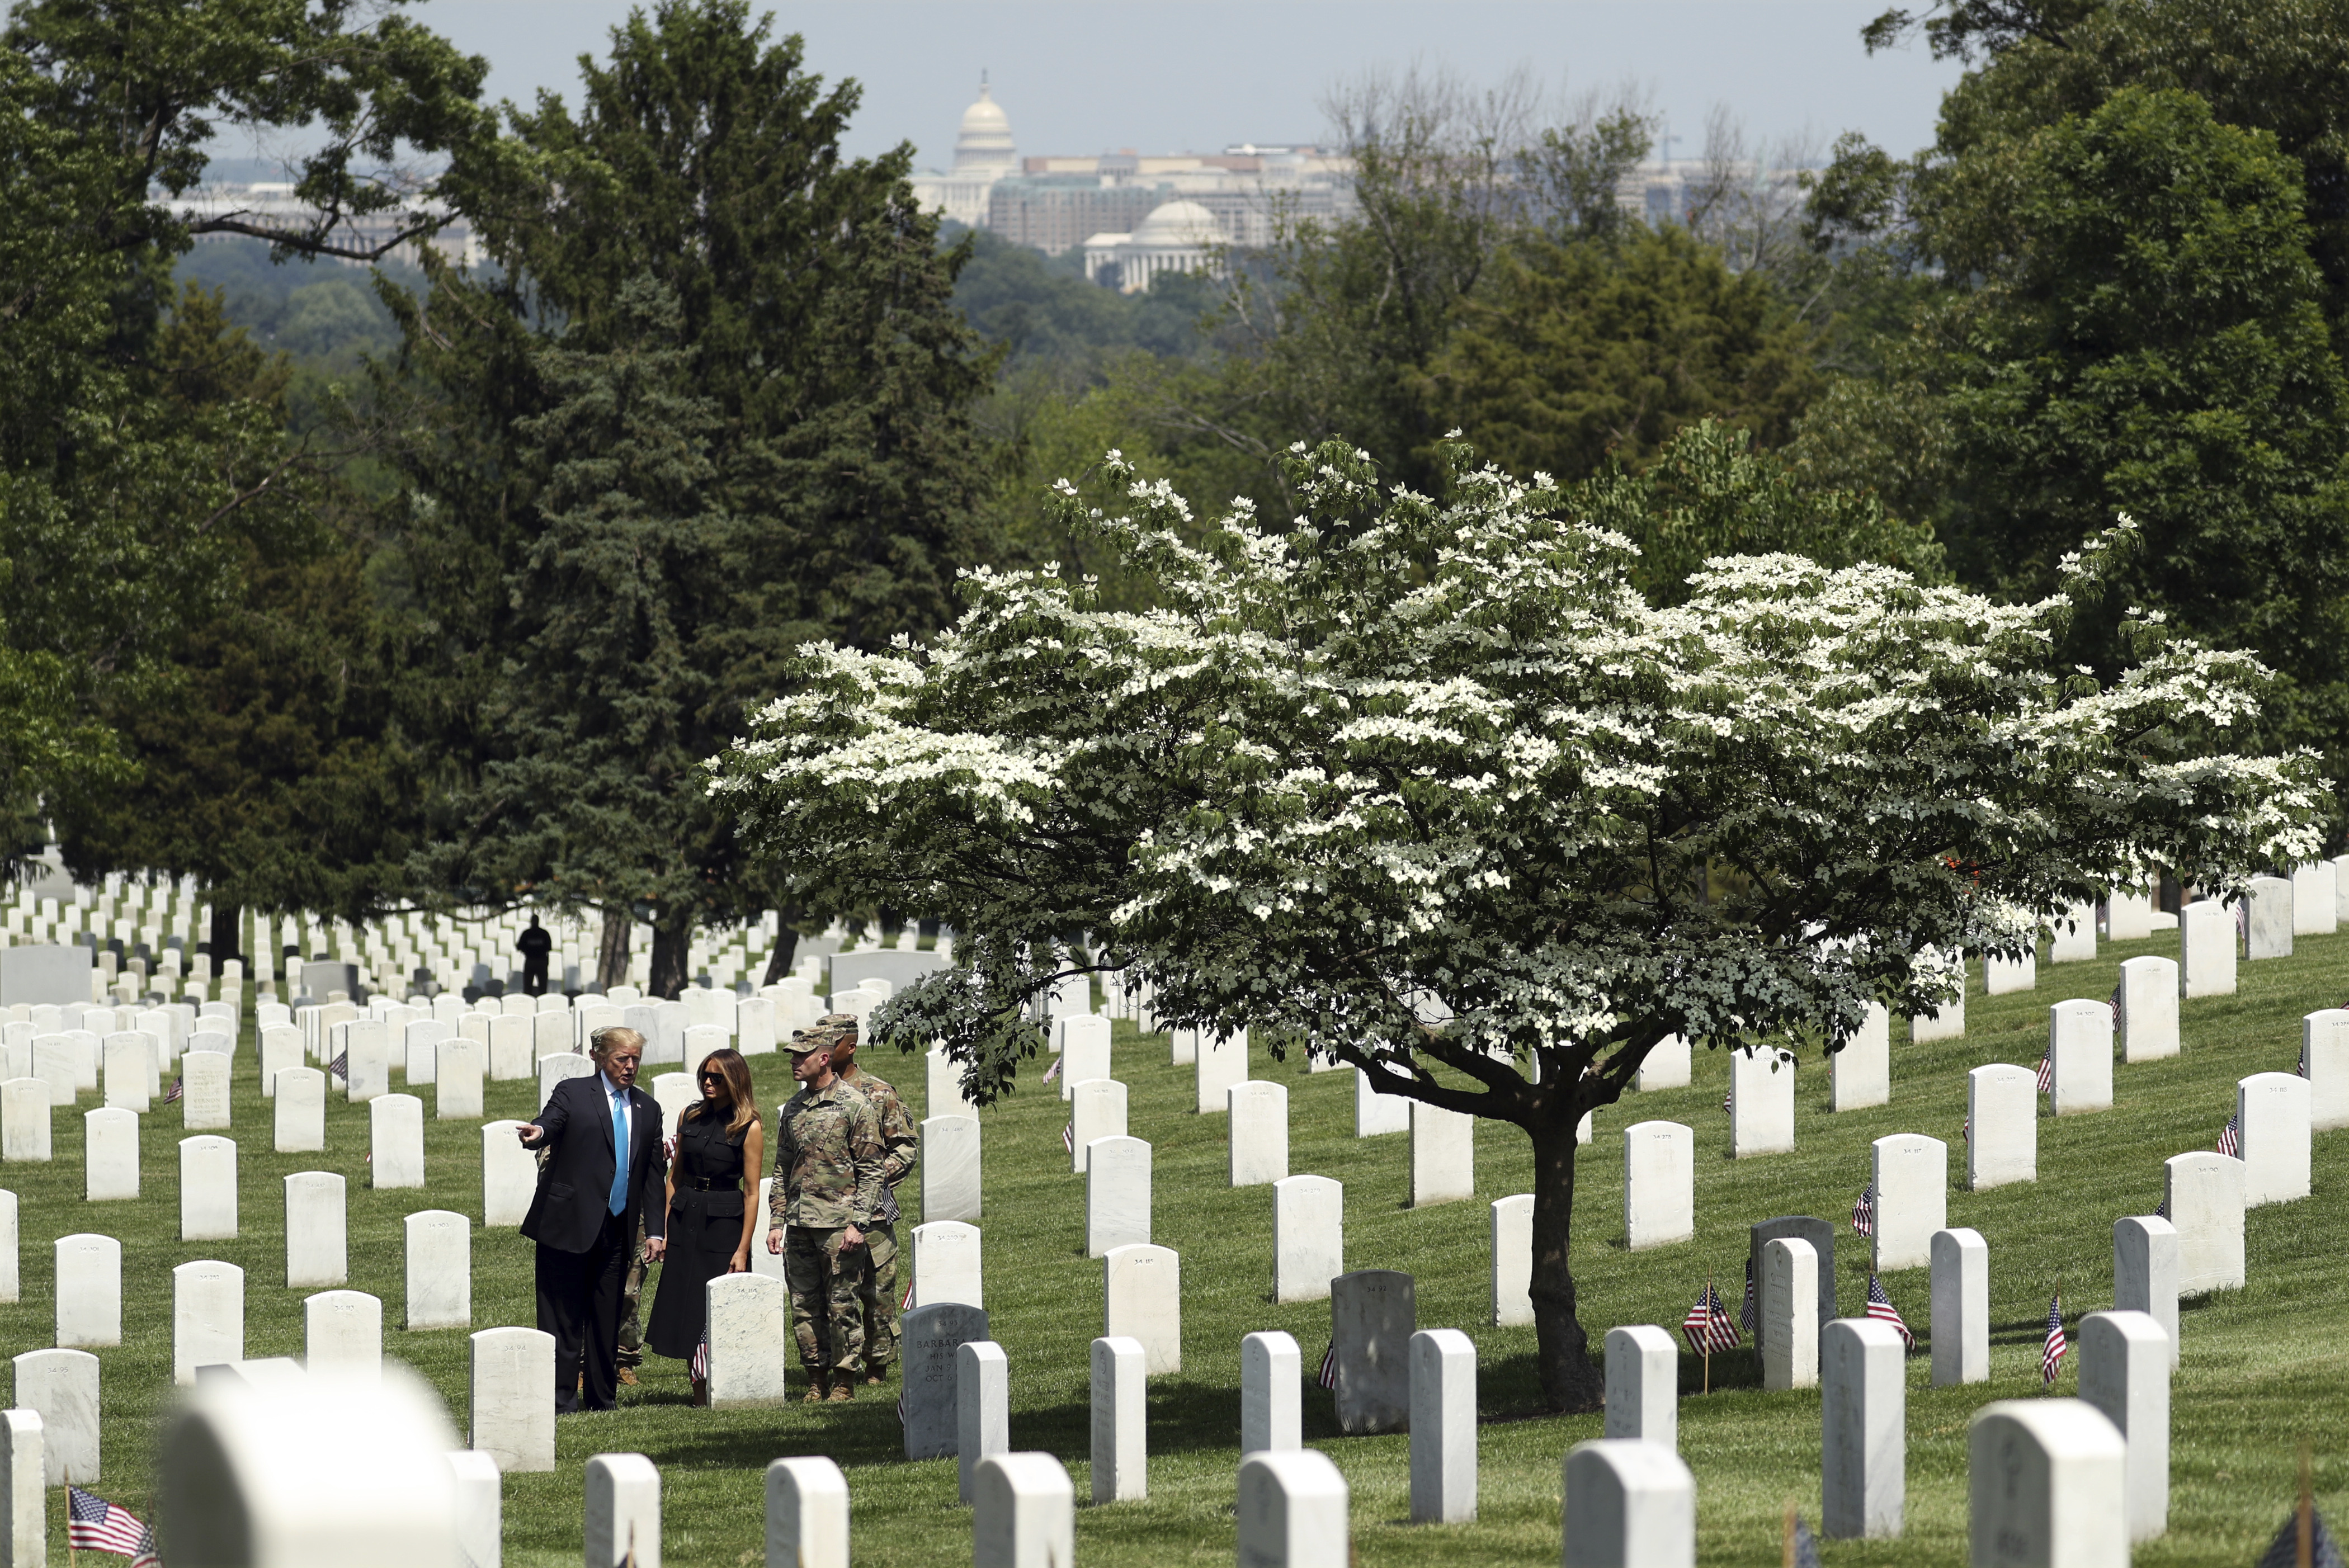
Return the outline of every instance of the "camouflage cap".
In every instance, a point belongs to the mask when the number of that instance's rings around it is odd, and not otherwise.
[[[858,1037],[857,1018],[854,1014],[836,1013],[823,1016],[810,1028],[794,1032],[788,1048],[794,1056],[830,1049],[844,1044],[854,1049]]]

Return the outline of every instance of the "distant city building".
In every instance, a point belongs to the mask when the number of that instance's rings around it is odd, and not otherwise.
[[[295,197],[292,182],[218,182],[192,188],[174,201],[160,197],[190,222],[233,220],[286,233],[306,233],[319,216],[317,209]],[[406,209],[344,219],[328,236],[328,242],[348,249],[365,249],[386,243],[409,227],[409,211]],[[439,230],[429,242],[444,258],[468,264],[479,261],[479,247],[469,222],[460,215]],[[250,238],[239,233],[216,231],[193,236],[195,243],[215,243]],[[417,243],[409,241],[389,254],[413,263],[417,258]],[[447,209],[435,201],[419,204],[428,214],[443,215]]]
[[[1097,232],[1083,241],[1083,263],[1088,279],[1131,294],[1146,290],[1159,275],[1169,272],[1221,273],[1224,253],[1231,243],[1230,234],[1209,208],[1194,201],[1177,200],[1160,205],[1129,232]]]
[[[1031,157],[1023,160],[1019,175],[998,181],[991,192],[988,226],[1007,240],[1058,255],[1102,235],[1132,233],[1158,209],[1176,201],[1209,212],[1227,245],[1252,250],[1271,245],[1281,225],[1305,219],[1335,220],[1351,212],[1351,162],[1309,147],[1262,147],[1240,143],[1214,155],[1140,156],[1131,151],[1090,157]]]
[[[997,181],[1018,172],[1019,164],[1008,118],[993,98],[983,72],[978,98],[962,115],[951,172],[921,171],[909,178],[917,201],[925,210],[938,210],[949,220],[972,227],[988,226],[990,191]]]

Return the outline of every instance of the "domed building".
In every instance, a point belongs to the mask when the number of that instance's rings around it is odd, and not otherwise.
[[[1224,253],[1231,240],[1213,211],[1199,202],[1177,199],[1155,207],[1130,233],[1095,233],[1083,242],[1086,277],[1127,293],[1144,292],[1157,276],[1168,272],[1222,273]]]
[[[1019,163],[1007,114],[994,100],[983,72],[978,98],[962,115],[951,172],[927,170],[914,172],[909,181],[922,207],[940,211],[947,219],[973,227],[985,226],[992,186],[998,180],[1018,173]]]

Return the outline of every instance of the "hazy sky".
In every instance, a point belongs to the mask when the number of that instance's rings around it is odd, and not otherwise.
[[[1917,49],[1867,57],[1856,35],[1887,0],[1454,0],[1405,5],[1376,0],[1175,0],[1050,3],[1047,0],[832,0],[771,5],[779,30],[805,36],[810,67],[827,78],[853,75],[865,89],[849,150],[866,155],[910,139],[924,167],[948,161],[957,121],[985,68],[1023,153],[1212,151],[1230,142],[1311,140],[1323,129],[1318,98],[1331,81],[1371,68],[1438,61],[1475,80],[1494,80],[1522,62],[1547,82],[1578,88],[1631,80],[1651,92],[1684,156],[1698,151],[1707,109],[1725,103],[1761,140],[1811,135],[1821,149],[1843,129],[1857,129],[1899,154],[1930,141],[1940,96],[1959,73]],[[490,94],[525,101],[542,88],[571,92],[580,52],[604,53],[609,27],[630,9],[626,0],[424,0],[419,17],[491,62]]]

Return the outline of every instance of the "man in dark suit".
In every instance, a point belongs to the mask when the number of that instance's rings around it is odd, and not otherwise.
[[[589,1052],[599,1072],[558,1084],[536,1122],[518,1129],[523,1146],[551,1150],[520,1233],[535,1241],[538,1326],[556,1338],[554,1398],[558,1414],[616,1408],[616,1338],[623,1283],[641,1213],[647,1224],[646,1255],[656,1262],[664,1254],[666,1213],[662,1120],[656,1100],[633,1086],[645,1048],[638,1032],[612,1026],[594,1031]]]

